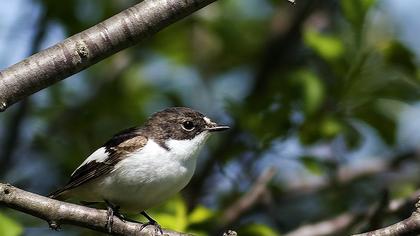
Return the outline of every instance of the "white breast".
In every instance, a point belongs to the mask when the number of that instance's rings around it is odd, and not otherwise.
[[[170,150],[163,148],[153,140],[149,139],[147,143],[143,148],[124,159],[117,164],[115,170],[109,174],[104,178],[100,179],[90,186],[90,192],[98,196],[97,197],[108,200],[120,206],[124,210],[138,212],[149,208],[160,203],[178,192],[188,184],[194,172],[196,164],[196,158],[208,135],[206,131],[191,140],[170,140],[165,143]]]

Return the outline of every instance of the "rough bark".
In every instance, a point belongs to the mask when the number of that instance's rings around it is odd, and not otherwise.
[[[406,201],[396,200],[390,203],[389,206],[390,210],[395,210],[403,207],[406,204],[403,202],[412,202],[415,198],[417,201],[416,205],[416,209],[411,215],[411,216],[401,221],[389,226],[379,229],[355,235],[353,236],[387,236],[410,235],[419,235],[420,233],[420,190],[418,190]]]
[[[106,226],[107,218],[107,214],[106,210],[101,210],[55,200],[19,189],[8,184],[0,183],[0,204],[37,217],[47,221],[52,226],[56,227],[62,224],[66,224],[75,225],[106,233],[108,233],[108,230]],[[112,231],[111,235],[154,235],[155,230],[153,226],[148,226],[140,231],[142,224],[127,221],[123,223],[119,218],[114,216]],[[163,230],[163,234],[171,236],[180,236],[191,235],[168,230]]]
[[[365,233],[354,235],[355,236],[388,236],[409,235],[419,235],[420,231],[420,213],[416,212],[414,212],[410,217],[404,220],[384,228],[372,231]]]
[[[111,55],[140,41],[155,33],[174,22],[215,1],[216,0],[144,0],[138,4],[82,32],[72,36],[53,46],[37,53],[10,67],[0,71],[0,111],[4,111],[9,106],[30,95],[86,68]]]

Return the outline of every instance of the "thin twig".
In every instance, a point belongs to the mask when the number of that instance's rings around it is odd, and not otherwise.
[[[45,220],[52,226],[56,227],[62,224],[76,225],[98,231],[108,233],[108,230],[106,226],[107,218],[107,214],[106,210],[102,210],[55,200],[19,189],[8,184],[0,183],[0,205],[4,205],[7,207],[20,211]],[[155,231],[153,227],[147,227],[140,231],[142,224],[127,221],[125,222],[121,221],[118,217],[114,216],[112,230],[112,235],[154,235]],[[191,235],[168,230],[163,230],[164,234],[170,236],[176,236]]]

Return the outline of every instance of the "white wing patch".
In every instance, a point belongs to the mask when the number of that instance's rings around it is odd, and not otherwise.
[[[83,166],[88,163],[92,161],[100,162],[104,162],[108,157],[108,153],[106,153],[106,149],[103,147],[102,147],[98,149],[88,157],[85,160],[71,175],[72,175],[82,166]]]

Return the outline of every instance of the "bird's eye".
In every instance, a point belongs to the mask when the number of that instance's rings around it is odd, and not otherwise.
[[[195,127],[193,122],[189,121],[186,121],[182,123],[182,128],[187,131],[191,131],[194,130]]]

